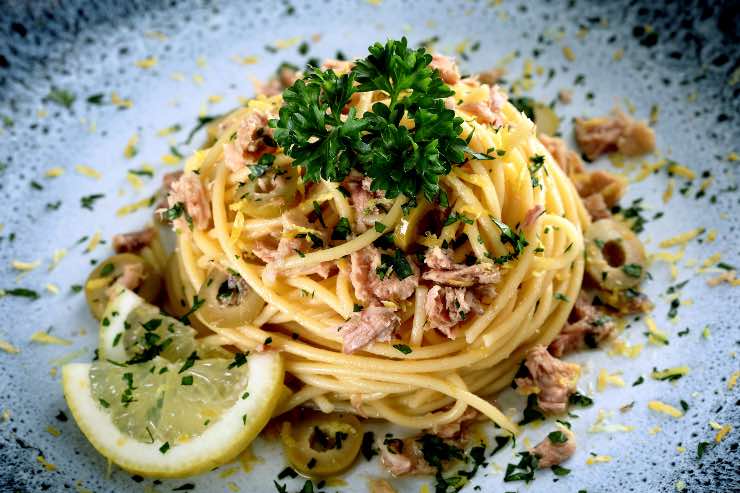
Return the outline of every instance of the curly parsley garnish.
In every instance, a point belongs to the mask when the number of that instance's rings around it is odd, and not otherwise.
[[[280,109],[280,118],[269,123],[275,128],[274,137],[285,153],[294,159],[293,165],[306,167],[305,181],[342,181],[353,168],[372,178],[372,190],[384,190],[386,197],[393,198],[401,194],[414,198],[420,190],[431,201],[440,195],[439,178],[449,173],[452,165],[465,162],[465,153],[475,156],[459,136],[464,121],[445,107],[443,99],[455,93],[442,80],[438,72],[429,66],[432,58],[423,48],[411,50],[404,39],[388,41],[385,45],[377,43],[369,47],[369,56],[357,62],[351,72],[340,76],[331,70],[324,71],[314,68],[283,93],[284,106]],[[343,114],[354,93],[381,91],[387,95],[388,103],[376,102],[370,112],[358,116],[354,107]],[[412,129],[400,123],[404,117],[413,121]]]

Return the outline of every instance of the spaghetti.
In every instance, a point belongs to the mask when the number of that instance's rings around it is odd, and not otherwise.
[[[438,427],[459,420],[470,406],[513,433],[518,427],[491,403],[493,396],[510,384],[529,348],[550,343],[564,326],[581,288],[584,270],[584,233],[591,221],[572,182],[537,138],[535,125],[507,101],[499,105],[495,125],[476,114],[476,106],[503,96],[473,78],[451,82],[456,115],[463,118],[462,133],[477,156],[493,154],[493,158],[469,159],[439,181],[449,203],[443,206],[420,198],[414,207],[406,196],[375,200],[371,225],[362,226],[356,197],[347,192],[347,183],[302,181],[303,169],[291,167],[291,159],[275,147],[243,150],[249,164],[241,167],[232,165],[234,140],[247,123],[276,116],[282,96],[259,96],[221,121],[214,143],[188,160],[184,176],[197,181],[207,208],[204,224],[188,209],[185,216],[195,227],[178,222],[177,250],[166,271],[169,304],[176,310],[200,294],[217,272],[228,273],[225,295],[238,279],[253,302],[250,314],[235,321],[219,311],[195,311],[195,317],[211,332],[210,341],[244,351],[281,350],[291,377],[290,388],[275,414],[305,405],[326,412],[350,412],[417,429]],[[378,244],[382,251],[398,251],[414,272],[411,295],[402,299],[382,300],[378,306],[391,311],[397,326],[386,342],[382,336],[348,354],[343,333],[348,321],[358,317],[360,281],[354,257]],[[488,265],[500,275],[493,294],[446,333],[431,327],[426,303],[437,283],[417,274],[425,266],[420,254],[443,249],[456,264]],[[377,91],[359,94],[349,105],[360,115],[372,110],[372,103],[387,102],[387,94]],[[304,245],[284,253],[273,243],[270,256],[258,255],[265,245],[284,240],[284,245]],[[436,229],[428,226],[429,214],[446,217]],[[514,251],[507,233],[523,240]],[[330,232],[351,225],[344,238]]]

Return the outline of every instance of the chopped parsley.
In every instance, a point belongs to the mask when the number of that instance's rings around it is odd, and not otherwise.
[[[568,440],[567,435],[561,431],[557,430],[559,431],[554,431],[548,434],[548,438],[552,443],[557,444],[562,444],[567,442]]]
[[[640,278],[642,275],[643,269],[641,265],[637,264],[626,264],[622,266],[622,270],[627,276],[635,278]]]
[[[593,399],[584,395],[579,392],[576,392],[569,397],[569,404],[576,405],[580,407],[588,407],[593,405]]]
[[[263,154],[259,159],[257,163],[249,167],[249,179],[254,180],[262,176],[270,169],[271,169],[274,163],[275,157],[273,154]]]
[[[521,425],[525,425],[535,421],[544,420],[545,418],[544,414],[541,410],[537,405],[537,394],[531,394],[527,396],[527,403],[525,408],[523,411],[523,419],[517,424]]]
[[[237,352],[234,356],[234,359],[227,367],[228,370],[238,367],[240,367],[247,363],[247,357],[248,353]]]
[[[406,257],[401,250],[396,250],[394,254],[395,255],[381,254],[381,265],[376,268],[376,275],[382,280],[393,273],[401,280],[413,275],[413,270]]]
[[[395,344],[392,346],[400,352],[406,355],[411,353],[412,349],[407,345],[403,344]]]
[[[200,359],[200,357],[198,356],[196,351],[193,351],[187,358],[183,365],[178,372],[178,374],[180,374],[186,371],[192,367],[194,365],[195,361]]]
[[[28,298],[32,300],[35,300],[39,298],[39,294],[35,291],[30,289],[24,288],[14,288],[10,289],[4,289],[0,290],[0,295],[5,296],[5,295],[9,296],[22,297]]]
[[[187,375],[182,377],[181,382],[182,385],[188,386],[192,385],[193,381],[193,376],[191,375]]]
[[[340,217],[338,222],[334,228],[331,237],[332,240],[346,240],[348,236],[352,233],[352,230],[349,221],[346,217]]]
[[[521,452],[518,454],[521,458],[517,464],[507,464],[504,478],[504,482],[525,481],[526,484],[534,479],[534,474],[537,469],[539,460],[538,460],[537,456],[528,452]]]
[[[700,442],[697,446],[697,459],[701,459],[705,453],[710,444],[709,442]]]
[[[76,97],[73,93],[65,89],[55,88],[57,87],[52,87],[46,98],[48,101],[63,107],[70,110],[76,98]]]
[[[543,168],[546,174],[548,174],[547,170],[544,166],[544,156],[537,154],[530,158],[530,163],[529,170],[531,181],[532,188],[542,188],[541,184],[538,177],[536,176],[538,172]]]
[[[448,216],[443,225],[446,226],[453,224],[456,222],[460,221],[466,224],[471,225],[474,223],[474,219],[470,218],[463,214],[457,213],[453,213]]]
[[[377,43],[369,47],[369,56],[357,61],[351,72],[340,76],[331,70],[324,71],[312,67],[308,69],[306,75],[283,93],[284,102],[279,119],[270,121],[276,141],[294,161],[292,165],[305,167],[305,181],[325,180],[339,182],[354,168],[371,178],[373,190],[383,190],[388,199],[402,194],[413,198],[421,191],[431,201],[440,194],[439,178],[449,173],[453,164],[463,164],[468,147],[460,137],[463,120],[444,107],[444,98],[455,94],[442,80],[438,72],[429,66],[432,58],[424,49],[410,50],[404,37],[401,41],[391,39],[384,45]],[[388,105],[378,102],[373,105],[373,111],[358,116],[352,107],[346,115],[341,112],[356,92],[384,91],[389,97]],[[401,120],[405,115],[415,123],[410,126],[401,125]]]
[[[163,454],[165,454],[170,448],[169,442],[165,442],[159,449],[159,451]],[[183,490],[179,489],[175,491],[181,491]]]
[[[181,323],[189,324],[189,316],[196,312],[205,303],[205,299],[199,299],[196,293],[193,298],[193,304],[191,307],[180,319]]]
[[[81,207],[89,210],[93,210],[94,202],[104,197],[104,194],[91,194],[93,195],[84,196],[80,198]]]
[[[551,467],[552,472],[557,476],[564,476],[568,475],[571,471],[571,470],[558,465],[555,465]]]

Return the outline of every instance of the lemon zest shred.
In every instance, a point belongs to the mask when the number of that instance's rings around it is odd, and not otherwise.
[[[586,463],[587,465],[591,465],[599,463],[607,463],[611,461],[612,457],[608,455],[592,455],[587,458]]]
[[[45,176],[50,178],[57,177],[61,176],[64,172],[64,168],[58,166],[50,168],[45,172]]]
[[[116,211],[116,216],[123,216],[134,212],[142,208],[150,206],[154,203],[155,197],[147,197],[131,204],[123,206]]]
[[[661,371],[655,371],[651,372],[651,376],[653,379],[660,380],[670,377],[675,376],[683,376],[687,375],[690,371],[689,367],[685,365],[681,366],[669,368]]]
[[[683,412],[676,408],[672,406],[656,400],[652,400],[648,402],[648,408],[654,411],[666,414],[671,416],[675,418],[680,418],[683,416]]]
[[[731,425],[729,424],[725,424],[720,428],[715,436],[715,441],[716,443],[720,443],[729,433],[732,429]]]
[[[44,286],[47,290],[47,291],[54,295],[59,294],[60,290],[58,286],[52,283],[48,283]]]
[[[687,179],[692,180],[696,178],[695,172],[686,166],[674,163],[667,168],[669,172]]]
[[[0,350],[10,354],[18,354],[21,350],[9,342],[2,339],[0,339]]]
[[[162,156],[162,162],[165,164],[172,165],[176,165],[180,163],[181,159],[181,158],[169,153]]]
[[[135,133],[128,141],[124,149],[123,153],[124,157],[128,159],[132,159],[136,155],[138,151],[136,147],[139,141],[139,135]]]
[[[114,90],[111,94],[111,103],[116,106],[122,108],[129,108],[133,107],[133,102],[129,99],[125,99],[120,97]]]
[[[52,255],[52,259],[48,269],[50,271],[57,267],[60,262],[67,254],[67,250],[63,248],[62,249],[58,249],[54,251]]]
[[[40,260],[30,261],[32,262],[27,262],[16,260],[12,260],[11,264],[14,269],[21,271],[29,271],[33,270],[39,266],[41,262]]]
[[[571,62],[575,61],[576,58],[574,53],[571,47],[565,45],[562,49],[563,54],[566,59],[567,60]]]
[[[156,66],[158,62],[157,58],[153,57],[149,57],[135,61],[135,65],[138,67],[146,70],[152,68]]]
[[[100,172],[93,168],[89,166],[81,164],[75,165],[75,170],[80,174],[84,176],[99,180],[102,176]]]
[[[34,342],[42,344],[57,345],[62,345],[67,346],[72,344],[71,341],[54,336],[42,331],[37,331],[31,336],[30,340]]]
[[[667,248],[679,245],[683,245],[705,232],[705,228],[698,227],[670,238],[662,241],[659,243],[659,247],[663,248]]]
[[[48,425],[50,426],[47,426],[46,431],[50,434],[55,437],[57,437],[61,436],[61,431],[53,426],[52,425]]]
[[[96,231],[90,239],[87,246],[86,245],[85,251],[86,253],[90,253],[95,250],[100,243],[101,239],[101,233],[100,231]]]
[[[55,471],[57,468],[57,466],[47,461],[43,456],[44,455],[38,455],[36,458],[37,462],[38,462],[48,471]]]
[[[625,384],[621,376],[617,373],[613,374],[609,374],[606,370],[602,368],[599,373],[597,380],[597,390],[602,393],[606,388],[609,385],[620,387],[624,387]]]
[[[672,197],[675,184],[675,180],[673,178],[669,179],[665,190],[662,196],[662,200],[664,204],[668,203]]]
[[[735,386],[737,383],[739,377],[740,379],[740,370],[736,370],[736,371],[732,373],[730,377],[728,378],[727,387],[728,390],[732,390]]]

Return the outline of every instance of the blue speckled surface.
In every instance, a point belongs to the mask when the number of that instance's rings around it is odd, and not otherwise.
[[[552,102],[560,89],[574,89],[572,105],[558,107],[564,135],[570,136],[570,117],[604,113],[628,96],[640,118],[647,118],[652,104],[661,106],[656,129],[660,151],[698,172],[708,171],[716,178],[703,197],[695,198],[701,179],[695,180],[685,196],[678,193],[686,181],[677,178],[676,196],[666,208],[659,199],[669,178],[663,171],[630,188],[626,202],[644,196],[649,218],[660,209],[666,215],[648,224],[642,238],[653,252],[659,240],[700,225],[718,230],[717,241],[689,244],[684,258],[702,260],[719,251],[728,264],[740,265],[737,232],[740,195],[737,191],[738,164],[725,159],[732,152],[740,152],[740,34],[737,2],[687,2],[664,6],[659,2],[493,2],[339,2],[107,2],[0,2],[0,164],[0,195],[4,200],[0,213],[0,288],[29,287],[43,293],[39,301],[0,297],[0,337],[21,349],[19,354],[0,353],[0,412],[9,410],[9,420],[0,419],[0,491],[76,491],[82,487],[97,492],[168,491],[190,481],[198,491],[228,491],[230,481],[249,493],[275,491],[271,481],[284,466],[274,444],[258,442],[254,453],[265,460],[249,474],[239,472],[225,479],[215,473],[185,481],[137,482],[115,467],[107,477],[105,461],[88,445],[72,421],[59,420],[65,407],[58,378],[49,374],[55,360],[81,350],[79,361],[93,357],[95,326],[80,294],[70,294],[70,285],[84,282],[90,259],[109,255],[107,244],[86,255],[76,240],[99,230],[104,238],[146,222],[148,210],[114,221],[116,208],[152,194],[158,180],[148,180],[138,193],[126,182],[126,170],[150,163],[161,173],[173,169],[160,162],[170,143],[155,132],[176,122],[189,129],[199,111],[216,114],[237,104],[237,97],[252,94],[250,77],[266,78],[283,59],[302,65],[308,57],[334,57],[338,49],[350,56],[362,54],[369,42],[406,34],[413,43],[439,35],[438,49],[452,53],[460,42],[481,43],[462,63],[465,72],[486,69],[515,50],[520,54],[509,64],[507,80],[520,79],[524,60],[533,56],[546,75],[534,77],[533,97]],[[726,379],[740,366],[734,354],[740,347],[740,288],[720,287],[709,290],[695,268],[681,264],[680,280],[690,279],[681,299],[693,299],[693,305],[681,307],[677,322],[669,323],[663,293],[671,282],[667,265],[655,263],[646,290],[656,302],[655,321],[671,335],[669,347],[649,346],[636,361],[593,351],[573,358],[586,365],[580,386],[594,396],[597,404],[572,421],[579,436],[579,451],[567,465],[574,472],[556,482],[550,472],[542,471],[535,482],[501,484],[501,467],[512,460],[511,450],[502,451],[465,491],[480,484],[482,491],[576,492],[675,491],[677,481],[685,481],[686,491],[738,491],[740,480],[737,470],[740,385],[729,392]],[[629,413],[616,412],[610,421],[636,426],[630,433],[586,433],[600,409],[614,410],[632,401],[636,402]],[[324,488],[328,491],[367,491],[367,478],[381,474],[377,464],[361,464],[347,486]],[[691,407],[680,421],[648,411],[645,403],[653,398],[677,405],[682,398]],[[673,384],[648,379],[651,368],[690,364],[691,374]],[[600,368],[622,372],[627,388],[595,392],[595,379]],[[728,437],[696,460],[697,443],[714,439],[709,420],[734,426]],[[41,329],[73,341],[71,346],[44,346],[28,342],[32,333]],[[52,86],[66,89],[77,95],[71,110],[44,100]],[[300,56],[297,44],[273,53],[264,47],[294,36],[311,42],[307,56]],[[42,259],[42,266],[18,281],[10,261]],[[123,159],[123,147],[134,133],[141,134],[140,153],[132,160]],[[632,343],[645,343],[643,322],[637,321],[623,335]],[[103,173],[98,181],[73,172],[76,164],[92,165]],[[56,248],[67,248],[70,254],[50,273],[47,268]],[[109,103],[112,91],[133,101],[132,109],[118,109]],[[81,196],[104,193],[91,212],[80,207]],[[613,456],[608,464],[585,465],[589,452]],[[160,62],[149,71],[136,67],[134,62],[152,55]],[[395,481],[398,491],[419,492],[417,481]],[[46,169],[62,165],[66,174],[53,180],[44,176]],[[548,428],[544,427],[525,432],[534,444]],[[258,64],[241,65],[233,57],[258,56]],[[57,469],[48,472],[35,458],[41,453]],[[104,93],[104,105],[87,104],[87,96]],[[48,281],[61,287],[58,296],[44,291]],[[576,61],[566,61],[561,50],[571,46]],[[50,424],[63,432],[58,438],[45,431]],[[647,377],[643,386],[629,386],[640,374]],[[220,104],[205,103],[210,95],[224,96]],[[705,324],[712,328],[709,340],[700,336]],[[622,61],[612,59],[616,50],[625,49]],[[149,34],[152,30],[167,34],[165,41]],[[289,484],[289,492],[301,488],[297,479]],[[553,79],[546,83],[548,69],[556,69]],[[663,429],[652,436],[647,431],[656,425]],[[29,182],[37,181],[44,190],[35,190]]]

